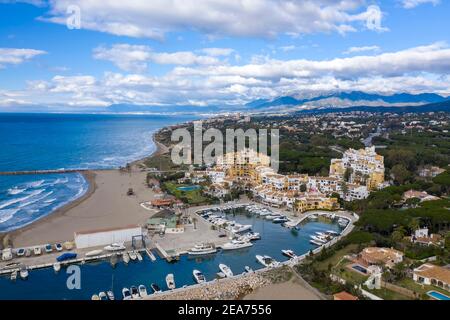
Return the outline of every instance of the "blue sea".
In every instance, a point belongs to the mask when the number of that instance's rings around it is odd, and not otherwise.
[[[18,171],[56,169],[99,169],[116,168],[151,154],[155,149],[151,134],[164,126],[192,120],[193,116],[125,115],[65,114],[0,114],[0,171]],[[82,175],[74,173],[72,174],[58,174],[15,176],[0,176],[0,232],[11,231],[27,225],[47,215],[56,209],[81,196],[88,190],[88,185]]]

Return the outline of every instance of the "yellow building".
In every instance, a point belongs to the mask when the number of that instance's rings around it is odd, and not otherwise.
[[[295,206],[294,205],[295,210],[302,213],[307,211],[318,210],[337,210],[339,207],[338,198],[318,197],[303,197],[296,199]]]

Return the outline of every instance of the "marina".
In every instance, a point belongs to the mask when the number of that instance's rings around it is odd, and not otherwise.
[[[161,256],[157,257],[148,249],[142,249],[142,251],[128,251],[127,256],[131,253],[136,254],[136,260],[131,260],[126,264],[119,258],[112,268],[111,257],[117,257],[115,251],[96,256],[79,258],[62,262],[58,273],[53,268],[53,263],[39,268],[29,267],[29,274],[26,280],[11,282],[9,274],[0,277],[0,286],[5,289],[0,292],[0,299],[91,299],[93,295],[110,291],[116,297],[132,297],[132,286],[136,287],[139,296],[139,284],[151,288],[152,283],[158,286],[162,291],[173,290],[175,286],[175,278],[177,289],[198,283],[193,274],[194,270],[198,270],[207,282],[211,281],[217,278],[218,271],[229,270],[234,276],[264,268],[257,260],[256,255],[269,256],[274,260],[282,263],[290,260],[281,250],[289,250],[297,256],[308,254],[310,250],[317,250],[317,246],[313,245],[309,242],[311,236],[315,235],[319,232],[340,234],[343,230],[336,221],[312,221],[308,219],[302,219],[296,229],[286,227],[253,214],[243,212],[226,215],[227,220],[231,220],[241,225],[251,225],[252,235],[257,240],[253,240],[252,246],[238,250],[224,250],[216,247],[217,252],[204,255],[197,255],[181,254],[178,261],[170,263],[166,260],[164,251],[156,250]],[[70,264],[76,264],[80,266],[82,277],[82,290],[67,290],[66,281],[68,276],[66,267]],[[218,267],[223,264],[229,268],[223,270]],[[124,287],[129,289],[130,295],[123,291]],[[141,254],[142,262],[138,258],[137,252]]]

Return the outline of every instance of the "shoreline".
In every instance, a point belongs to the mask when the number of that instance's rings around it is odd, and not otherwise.
[[[59,218],[65,217],[68,212],[77,208],[82,204],[86,203],[98,191],[99,187],[97,182],[99,175],[110,173],[122,173],[121,169],[122,167],[117,168],[84,170],[74,171],[82,175],[88,185],[87,191],[81,196],[73,200],[50,212],[46,215],[27,225],[11,231],[0,232],[0,239],[8,237],[10,242],[15,246],[15,240],[22,235],[26,233],[32,232],[33,229],[39,228],[47,224],[50,224]],[[156,140],[156,135],[158,132],[167,127],[163,127],[152,133],[152,141],[155,146],[155,148],[152,153],[144,157],[133,161],[129,163],[132,169],[137,167],[144,166],[144,161],[160,154],[164,154],[169,148]],[[67,236],[72,237],[72,234]]]

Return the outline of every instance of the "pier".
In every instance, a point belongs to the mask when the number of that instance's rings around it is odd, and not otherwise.
[[[41,170],[21,171],[6,171],[0,172],[0,176],[13,175],[34,175],[53,174],[74,173],[81,173],[91,171],[93,170],[83,169],[57,169],[55,170]]]

